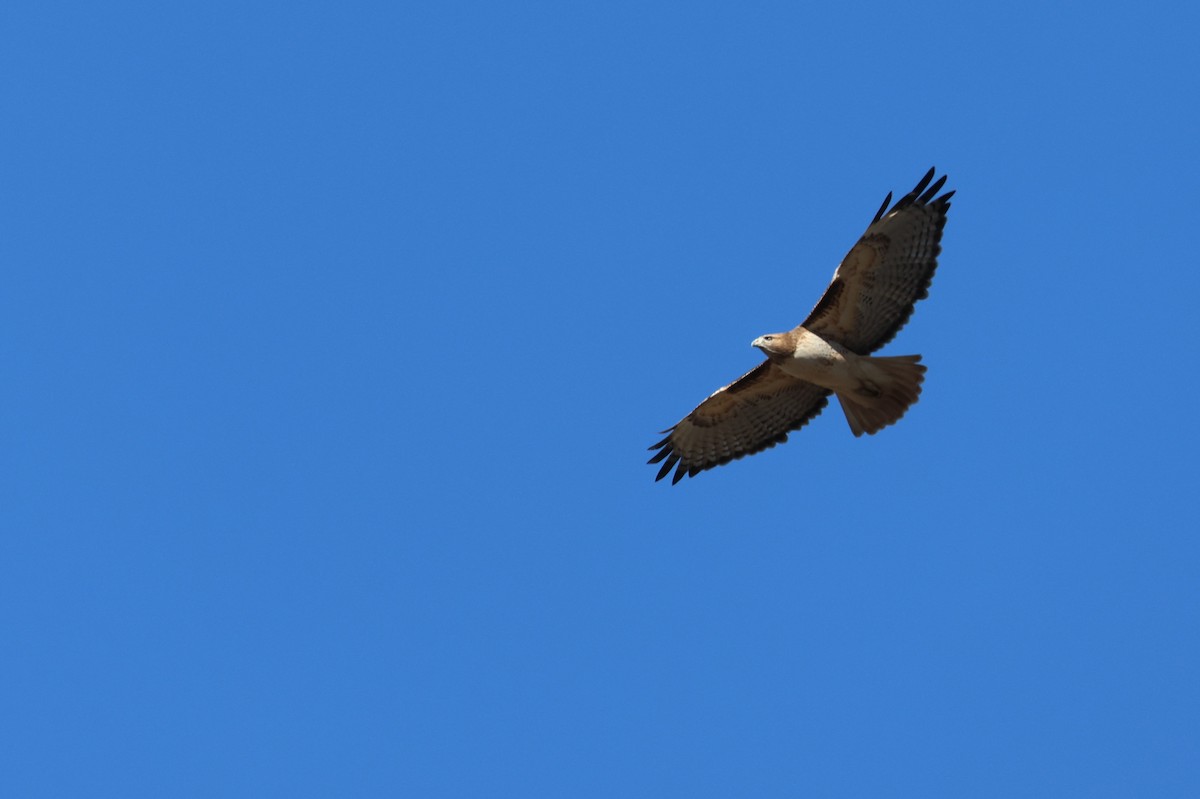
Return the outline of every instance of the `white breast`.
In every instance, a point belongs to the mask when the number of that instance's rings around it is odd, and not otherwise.
[[[802,329],[797,340],[795,352],[791,359],[779,363],[780,368],[787,374],[836,391],[849,385],[857,385],[857,380],[851,376],[849,359],[856,357],[838,345],[827,341],[812,332]]]

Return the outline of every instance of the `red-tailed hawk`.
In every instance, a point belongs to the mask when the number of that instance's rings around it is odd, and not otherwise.
[[[824,409],[830,393],[836,393],[854,436],[872,434],[900,419],[918,398],[925,371],[919,356],[868,357],[890,340],[907,322],[917,301],[926,297],[937,263],[941,237],[954,191],[936,196],[946,181],[946,175],[931,184],[936,169],[931,169],[910,192],[889,208],[890,192],[864,234],[839,265],[832,282],[807,319],[791,331],[760,336],[752,342],[768,359],[733,383],[716,391],[649,449],[658,451],[648,463],[661,463],[658,481],[675,469],[672,482],[784,442],[789,432],[800,428]]]

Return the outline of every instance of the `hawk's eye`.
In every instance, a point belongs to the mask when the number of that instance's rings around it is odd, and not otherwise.
[[[773,340],[774,336],[770,335],[768,335],[764,337],[767,341]]]

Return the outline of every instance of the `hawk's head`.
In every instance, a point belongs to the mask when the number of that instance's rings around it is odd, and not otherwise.
[[[761,336],[752,341],[752,346],[759,349],[769,357],[776,357],[791,356],[795,350],[794,335],[790,332],[769,334]]]

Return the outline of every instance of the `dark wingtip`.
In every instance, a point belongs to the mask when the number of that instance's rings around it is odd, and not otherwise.
[[[655,479],[657,481],[662,479],[667,475],[680,459],[680,456],[676,453],[672,452],[663,464]]]
[[[919,196],[932,179],[936,173],[936,167],[931,167],[927,173],[922,178],[910,193],[913,196]]]
[[[885,198],[882,204],[874,218],[872,224],[880,219],[886,211],[891,201],[893,196],[892,192],[889,192]]]
[[[935,182],[918,198],[917,202],[921,204],[926,204],[932,199],[943,186],[947,179],[948,175],[944,175]]]
[[[948,176],[944,175],[935,182],[931,183],[936,172],[936,167],[931,167],[918,182],[914,188],[900,199],[890,210],[895,211],[915,204],[920,205],[928,204],[945,184]],[[889,210],[885,207],[875,216],[876,222]],[[941,203],[954,194],[950,192],[936,200]]]

